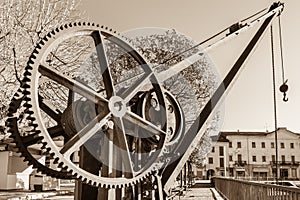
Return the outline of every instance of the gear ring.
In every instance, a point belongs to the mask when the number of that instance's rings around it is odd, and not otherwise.
[[[47,128],[43,121],[43,117],[40,111],[39,100],[39,79],[41,75],[51,78],[66,87],[70,89],[71,85],[81,95],[86,97],[90,101],[97,103],[101,102],[107,105],[107,97],[113,96],[112,92],[106,89],[113,84],[107,80],[103,80],[106,90],[106,99],[78,82],[74,81],[54,70],[52,72],[50,66],[46,64],[47,60],[45,55],[50,55],[52,47],[73,36],[78,36],[86,34],[93,36],[99,34],[99,38],[95,38],[95,44],[97,39],[101,39],[100,33],[109,38],[114,42],[121,42],[124,49],[130,50],[129,52],[142,66],[145,72],[144,76],[134,83],[140,84],[146,78],[151,79],[153,88],[156,90],[160,105],[164,106],[164,99],[160,87],[152,73],[150,68],[145,60],[130,46],[125,42],[114,32],[103,27],[99,28],[99,25],[80,23],[75,23],[60,27],[48,34],[37,46],[29,60],[25,74],[24,95],[27,102],[25,106],[28,107],[27,113],[31,115],[32,126],[37,134],[42,137],[42,141],[46,149],[62,167],[81,180],[91,185],[111,188],[127,186],[138,182],[158,168],[158,164],[156,162],[162,153],[166,142],[165,137],[166,134],[163,126],[161,129],[155,126],[151,126],[152,131],[160,132],[158,143],[155,145],[158,150],[146,165],[134,175],[130,177],[111,178],[98,176],[90,173],[80,168],[69,160],[70,151],[75,149],[67,145],[69,144],[81,146],[77,144],[78,140],[71,138],[62,149],[58,149],[51,137],[47,132]],[[106,113],[102,118],[98,125],[97,131],[103,127],[111,118],[111,115]],[[129,120],[141,121],[143,126],[150,124],[134,113]],[[129,93],[129,98],[125,95],[124,101],[127,103],[135,96],[131,96],[135,91]],[[53,118],[55,118],[55,113],[49,113]],[[101,112],[102,107],[96,111]],[[131,165],[125,164],[128,168]],[[114,121],[115,125],[118,120]],[[62,83],[59,79],[63,79]]]

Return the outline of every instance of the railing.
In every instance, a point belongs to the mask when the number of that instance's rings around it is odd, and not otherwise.
[[[243,167],[247,165],[247,161],[235,161],[234,165],[236,166],[240,166]]]
[[[296,200],[300,199],[300,189],[291,187],[274,185],[270,184],[260,183],[233,179],[220,177],[214,177],[213,181],[215,188],[225,199],[232,200],[276,200],[282,200],[287,199],[292,200]]]
[[[300,163],[300,162],[296,161],[278,161],[277,163],[280,165],[299,165]],[[271,166],[272,165],[276,165],[276,161],[270,161]]]

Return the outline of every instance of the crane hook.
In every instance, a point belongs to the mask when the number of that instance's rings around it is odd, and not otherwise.
[[[288,100],[287,96],[286,98],[286,93],[288,90],[288,85],[286,84],[288,80],[286,80],[280,87],[279,89],[282,93],[283,91],[283,97],[284,95],[283,100],[285,102],[289,101]]]
[[[283,96],[284,94],[283,101],[286,102],[288,101],[288,99],[286,96],[286,93],[284,92]]]

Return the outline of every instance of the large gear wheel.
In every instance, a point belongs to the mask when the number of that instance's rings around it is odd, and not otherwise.
[[[167,141],[165,96],[148,62],[123,38],[108,28],[88,23],[73,23],[56,29],[50,33],[38,44],[29,60],[24,77],[25,84],[23,86],[27,110],[33,130],[41,140],[44,149],[54,158],[54,162],[77,178],[91,185],[110,188],[129,186],[140,181],[146,176],[157,170],[159,166],[157,162],[163,153]],[[160,111],[156,117],[162,124],[157,125],[137,114],[136,109],[140,93],[149,91],[155,95]],[[73,159],[82,148],[86,148],[90,155],[98,161],[98,173],[92,173],[85,169]],[[64,132],[64,143],[61,147],[55,143],[53,135],[57,134],[56,130]],[[148,144],[141,144],[140,138],[148,140]],[[68,57],[67,61],[61,57]],[[71,54],[77,52],[76,56]]]

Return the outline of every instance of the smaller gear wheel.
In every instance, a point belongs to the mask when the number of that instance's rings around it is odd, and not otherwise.
[[[34,156],[35,152],[37,152],[44,148],[41,142],[41,138],[35,133],[31,131],[33,129],[26,129],[28,126],[28,121],[24,112],[25,111],[23,106],[24,102],[24,96],[20,88],[14,95],[11,102],[9,106],[9,111],[8,115],[9,117],[7,120],[8,132],[11,133],[11,137],[16,145],[18,151],[24,159],[30,165],[37,169],[37,171],[52,177],[57,178],[64,179],[68,179],[75,178],[69,173],[63,169],[59,169],[59,167],[54,163],[51,155],[47,154],[47,150],[42,150],[42,155],[47,157],[47,166],[37,160],[37,155]],[[51,168],[48,166],[52,166]]]
[[[168,153],[170,149],[179,142],[183,136],[184,132],[184,118],[182,109],[176,99],[171,93],[166,90],[164,90],[165,101],[166,105],[166,110],[162,110],[159,105],[154,92],[152,91],[147,92],[142,95],[141,105],[139,105],[139,114],[148,121],[159,126],[166,124],[167,130],[167,134],[166,141],[167,141],[165,149]],[[162,114],[159,112],[165,112],[167,116],[165,122],[158,118]]]

